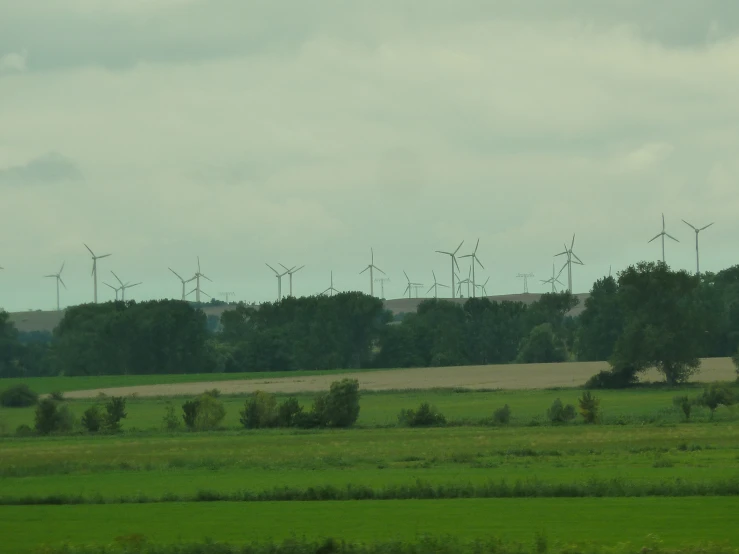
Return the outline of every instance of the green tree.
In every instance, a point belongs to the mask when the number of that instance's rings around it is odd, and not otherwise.
[[[95,433],[101,430],[104,424],[104,416],[98,405],[92,405],[83,414],[81,421],[82,425],[88,432]]]
[[[257,390],[245,401],[244,409],[240,413],[240,421],[243,426],[248,429],[252,429],[272,427],[277,424],[277,401],[274,395],[266,392]]]
[[[323,425],[330,427],[350,427],[357,421],[360,410],[359,399],[359,382],[355,379],[345,379],[340,381],[336,381],[331,384],[328,394],[324,397],[316,397],[322,399],[316,404],[314,404],[314,410],[318,416]]]
[[[42,435],[47,435],[53,433],[67,433],[72,430],[74,423],[74,418],[66,405],[61,405],[52,399],[48,398],[43,398],[37,405],[35,413],[35,428],[38,433]]]
[[[550,323],[544,323],[532,329],[529,335],[521,343],[516,361],[519,363],[548,363],[561,362],[566,360],[566,353],[564,347],[554,334]]]
[[[105,418],[105,427],[108,431],[116,433],[121,431],[121,420],[127,417],[125,410],[126,400],[122,397],[111,397],[106,403],[105,407],[106,411]]]
[[[3,390],[5,391],[0,392],[0,406],[8,408],[15,408],[32,406],[38,402],[38,395],[28,387],[26,383],[22,383]]]
[[[672,385],[687,381],[690,376],[698,370],[700,364],[699,357],[702,342],[703,328],[708,317],[697,300],[699,279],[683,271],[672,272],[664,263],[641,262],[635,266],[631,266],[619,274],[618,293],[620,306],[625,319],[625,326],[617,342],[611,364],[616,368],[630,367],[636,372],[655,366],[665,377],[667,383]]]
[[[721,405],[730,406],[734,403],[734,397],[730,388],[726,385],[722,383],[713,383],[704,389],[702,394],[698,399],[699,404],[708,408],[711,414],[711,420],[713,420],[716,409]]]
[[[579,324],[576,343],[578,359],[584,361],[605,361],[610,359],[613,354],[616,343],[623,329],[624,321],[619,302],[617,281],[609,276],[595,282],[591,290],[590,295],[585,301],[585,309],[579,317]]]
[[[580,413],[585,423],[592,424],[597,423],[600,419],[600,399],[596,398],[591,392],[586,390],[582,394],[578,400]]]
[[[554,424],[561,424],[566,423],[575,418],[575,407],[570,404],[564,405],[561,400],[557,397],[548,410],[547,415],[548,419]]]

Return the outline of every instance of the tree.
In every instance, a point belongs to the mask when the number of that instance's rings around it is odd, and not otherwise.
[[[713,420],[714,414],[719,405],[730,406],[734,403],[734,397],[732,391],[727,385],[720,383],[713,383],[704,389],[702,394],[698,399],[699,404],[708,408],[711,414],[710,418]]]
[[[586,390],[578,400],[580,413],[586,423],[591,424],[597,423],[600,418],[600,399],[594,396],[591,392]]]
[[[579,317],[579,326],[576,340],[578,359],[584,361],[605,361],[610,359],[613,354],[615,346],[624,326],[624,320],[618,297],[618,287],[615,279],[609,276],[595,282],[591,290],[590,295],[585,301],[585,309]]]
[[[105,426],[108,431],[116,433],[121,431],[120,421],[126,418],[127,414],[125,411],[125,406],[126,402],[124,397],[111,397],[106,404]]]
[[[73,416],[66,405],[60,405],[52,399],[48,398],[43,398],[37,405],[35,413],[35,429],[39,434],[44,435],[55,433],[62,433],[71,431],[74,424]]]
[[[86,410],[83,414],[81,421],[82,424],[88,432],[95,433],[99,431],[103,427],[104,421],[104,417],[98,405],[93,405]]]
[[[690,420],[692,409],[694,402],[686,395],[681,395],[673,398],[673,405],[677,408],[682,412],[686,422]]]
[[[417,410],[408,409],[401,410],[398,416],[398,422],[400,426],[419,427],[438,426],[446,424],[446,417],[435,407],[425,402],[420,404]]]
[[[25,407],[31,406],[37,403],[38,399],[38,395],[27,386],[24,382],[4,390],[0,394],[0,406],[8,408]]]
[[[571,421],[575,416],[575,407],[570,404],[564,405],[558,397],[552,404],[548,410],[547,415],[550,421],[555,424],[562,424]]]
[[[687,381],[690,376],[698,370],[700,363],[698,356],[701,348],[703,329],[708,316],[697,301],[698,278],[683,271],[672,272],[664,263],[641,262],[635,266],[631,266],[619,274],[618,292],[619,302],[626,323],[616,345],[611,364],[617,368],[629,367],[638,372],[654,366],[665,376],[667,383],[672,385]]]
[[[519,363],[548,363],[561,362],[566,360],[566,353],[564,348],[553,332],[552,327],[550,323],[543,323],[532,329],[529,335],[521,343],[516,361]]]
[[[248,429],[266,428],[275,426],[277,422],[277,402],[274,395],[263,391],[257,390],[245,402],[244,408],[240,413],[240,421],[243,426]]]
[[[324,426],[331,427],[349,427],[355,423],[358,418],[360,409],[359,402],[359,382],[355,379],[343,379],[340,381],[336,381],[332,383],[328,394],[324,396],[318,396],[314,405],[314,411]]]

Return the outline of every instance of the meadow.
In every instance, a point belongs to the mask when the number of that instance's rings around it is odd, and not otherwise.
[[[581,389],[472,391],[461,389],[367,392],[362,395],[359,425],[345,430],[242,429],[238,420],[245,396],[221,395],[227,414],[222,430],[205,433],[162,431],[162,418],[168,403],[179,409],[185,398],[128,397],[122,434],[24,437],[11,436],[17,424],[33,425],[33,408],[0,409],[0,420],[8,433],[0,439],[0,552],[34,552],[41,544],[110,544],[116,537],[139,534],[163,544],[212,539],[239,543],[332,537],[349,541],[418,540],[427,535],[471,540],[496,538],[530,545],[535,535],[545,533],[555,549],[574,542],[613,545],[627,541],[642,545],[656,537],[672,548],[718,540],[739,548],[739,532],[732,519],[739,505],[739,422],[733,410],[721,407],[711,422],[708,411],[696,407],[690,423],[671,405],[673,396],[700,394],[700,386],[672,388],[646,386],[620,391],[598,391],[604,416],[599,426],[577,422],[556,426],[547,422],[546,411],[556,397],[576,405]],[[451,424],[434,428],[398,428],[397,415],[402,408],[416,408],[420,402],[431,402],[446,415]],[[500,427],[490,424],[491,413],[506,403],[512,408],[512,423]],[[105,398],[66,401],[76,416]],[[309,406],[314,396],[301,393],[299,402]]]

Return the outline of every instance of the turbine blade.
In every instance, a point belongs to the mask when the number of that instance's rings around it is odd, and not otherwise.
[[[450,252],[442,251],[435,250],[437,251],[434,252],[452,256],[454,255]]]
[[[210,278],[203,274],[201,274],[201,278],[202,277],[207,280],[211,282],[213,282]]]
[[[89,246],[84,243],[83,243],[84,245],[88,250],[91,254],[94,259],[95,256],[93,252],[90,248]]]
[[[289,272],[290,270],[289,268],[284,265],[280,263],[277,265],[279,265],[285,269],[285,270]]]
[[[648,241],[648,243],[650,243],[663,235],[663,233],[660,233]]]
[[[459,265],[457,261],[456,257],[452,257],[454,264],[456,267],[459,272],[460,270]]]
[[[568,252],[566,251],[564,252],[562,252],[554,255],[555,257],[568,254]]]
[[[133,284],[127,285],[127,288],[131,288],[139,285],[143,283],[142,282],[138,282]]]
[[[305,265],[303,265],[299,267],[292,272],[295,273],[296,273],[305,267]]]
[[[462,241],[454,252],[455,256],[456,254],[462,246],[464,242],[465,241]]]
[[[409,284],[410,284],[410,281],[408,276],[405,270],[403,270],[403,272]]]
[[[176,272],[170,268],[168,268],[171,272],[177,276],[181,281],[185,282],[183,278]]]
[[[437,285],[435,284],[436,285],[431,285],[429,289],[427,290],[427,294]]]
[[[474,256],[474,254],[467,254],[469,255],[464,255],[458,256],[461,258],[465,258]]]
[[[575,238],[575,234],[573,234],[572,242],[571,243],[570,249],[571,251],[574,246]]]
[[[664,213],[662,213],[662,222],[663,232],[665,229],[665,222]]]
[[[115,273],[111,270],[111,272],[121,285],[123,286],[123,283]]]
[[[478,237],[475,248],[473,252],[475,255],[477,251],[479,246],[480,239]]]
[[[53,278],[58,278],[58,275],[54,274],[50,274],[52,275],[46,275],[42,277],[46,278],[50,278],[55,277]]]
[[[66,261],[65,263],[64,261],[59,271],[59,275],[60,274],[62,273],[65,266]]]
[[[386,273],[378,267],[373,265],[374,269],[375,269],[384,275],[386,275]]]
[[[574,252],[573,251],[572,255],[579,264],[584,265],[584,264]]]
[[[475,255],[474,260],[475,261],[476,261],[481,268],[485,269],[483,265]]]
[[[111,285],[106,282],[103,283],[103,284],[109,287],[114,290],[119,290],[117,289]]]
[[[200,263],[199,256],[197,256],[198,272],[199,273],[201,272],[201,268]]]
[[[280,275],[279,274],[273,267],[266,263],[267,267],[269,267],[276,275]]]
[[[64,287],[66,290],[67,288],[64,282],[61,278],[62,277],[58,277],[58,278],[60,282]]]
[[[111,256],[110,252],[109,254],[101,255],[102,256],[97,256],[97,259],[100,259],[105,258]]]
[[[680,242],[679,240],[667,233],[665,233],[665,235],[676,242]]]
[[[369,265],[359,273],[360,275],[364,273],[365,272],[370,269],[371,265],[370,267]]]
[[[699,230],[694,226],[685,220],[683,218],[682,221],[693,229],[697,231]]]
[[[713,222],[697,230],[700,231],[701,231],[708,228],[714,224],[714,222]]]

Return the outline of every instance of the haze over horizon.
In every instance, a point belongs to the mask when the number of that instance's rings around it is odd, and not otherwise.
[[[235,299],[258,302],[276,299],[275,277],[265,264],[307,265],[293,280],[296,296],[319,293],[328,287],[331,269],[336,289],[370,291],[365,268],[374,246],[375,264],[387,273],[386,298],[400,298],[405,287],[404,273],[429,287],[433,268],[440,283],[450,284],[449,259],[433,251],[454,249],[464,239],[460,254],[468,254],[480,237],[478,281],[493,295],[523,292],[518,272],[534,272],[530,292],[547,292],[553,257],[577,233],[574,251],[586,265],[574,269],[574,293],[587,292],[596,279],[638,261],[661,259],[660,242],[646,243],[661,230],[661,212],[666,215],[667,231],[682,242],[665,244],[669,266],[695,271],[694,233],[681,219],[699,226],[717,222],[701,235],[701,271],[717,271],[734,264],[739,225],[739,72],[739,4],[720,1],[664,0],[591,3],[571,0],[374,2],[367,6],[324,0],[311,3],[220,0],[153,0],[145,1],[38,0],[34,3],[0,0],[0,253],[0,306],[9,311],[55,308],[55,281],[41,276],[57,272],[65,260],[62,306],[92,301],[91,259],[83,244],[111,257],[99,261],[99,300],[113,299],[111,269],[125,281],[144,281],[129,293],[134,300],[180,296],[181,286],[168,267],[189,278],[200,255],[207,293],[236,292]]]

